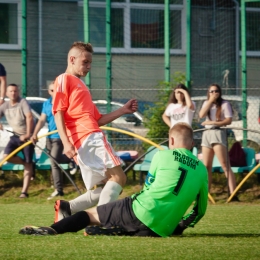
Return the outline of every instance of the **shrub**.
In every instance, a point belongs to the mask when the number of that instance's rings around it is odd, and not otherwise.
[[[144,123],[145,127],[149,129],[146,137],[159,144],[162,140],[168,139],[168,134],[169,128],[162,119],[162,116],[166,108],[171,91],[175,88],[176,85],[180,83],[185,84],[185,74],[181,72],[176,72],[172,77],[171,82],[160,81],[155,87],[158,91],[156,96],[158,101],[154,102],[154,106],[146,106],[144,113]]]

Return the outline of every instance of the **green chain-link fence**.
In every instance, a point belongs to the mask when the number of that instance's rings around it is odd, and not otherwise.
[[[190,37],[191,35],[190,48],[191,95],[194,99],[198,111],[206,95],[206,91],[210,83],[219,83],[222,87],[225,98],[231,101],[234,111],[234,119],[231,126],[242,127],[242,119],[241,62],[240,1],[232,0],[171,0],[169,3],[170,13],[169,17],[170,73],[172,75],[177,72],[185,73],[187,48],[186,36],[189,29],[186,22],[187,6],[191,4]],[[163,0],[116,0],[111,2],[111,34],[112,60],[111,64],[112,72],[111,85],[112,101],[123,103],[130,98],[138,98],[141,116],[147,107],[152,106],[158,101],[158,82],[163,81],[165,77],[164,29],[165,7]],[[85,1],[31,1],[26,1],[27,37],[26,61],[27,67],[27,96],[47,97],[47,84],[66,69],[67,52],[73,41],[84,40],[84,17],[83,6]],[[246,2],[247,81],[247,129],[259,129],[259,119],[260,45],[260,2]],[[22,84],[21,55],[22,29],[22,1],[0,1],[0,18],[5,27],[0,32],[0,62],[6,67],[8,83],[15,83]],[[93,62],[91,74],[91,92],[94,100],[107,100],[106,65],[106,1],[89,1],[89,36],[94,48]],[[113,125],[143,134],[148,131],[143,125],[142,118],[128,118]],[[259,145],[260,139],[258,134],[250,133],[246,137]],[[131,147],[127,141],[124,148],[120,145],[119,149],[137,148],[141,144],[136,140]],[[243,138],[242,131],[233,131],[238,139]],[[165,139],[164,135],[154,141],[159,142]],[[115,138],[124,138],[125,136],[114,134]],[[198,125],[197,111],[194,120]],[[160,106],[167,106],[162,101]]]

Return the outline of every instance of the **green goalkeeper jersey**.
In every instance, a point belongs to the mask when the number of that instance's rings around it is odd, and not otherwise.
[[[133,210],[137,218],[148,227],[160,236],[165,237],[171,235],[181,219],[186,219],[192,216],[189,226],[192,227],[202,218],[206,211],[208,198],[208,177],[207,170],[203,163],[194,156],[191,151],[183,148],[159,151],[154,155],[146,180],[144,189],[138,194],[133,196]],[[191,205],[195,200],[195,203],[191,212],[185,216],[184,215],[187,210]]]

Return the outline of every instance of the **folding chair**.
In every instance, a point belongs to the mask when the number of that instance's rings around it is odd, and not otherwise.
[[[143,173],[146,172],[146,174],[149,170],[151,163],[152,159],[156,152],[160,150],[160,149],[153,146],[152,146],[148,148],[147,152],[148,152],[145,156],[143,162],[139,164],[135,164],[134,169],[133,167],[134,175],[136,171],[139,171],[139,182],[141,187],[143,183]],[[168,147],[168,146],[161,145],[163,146],[160,146],[166,150],[170,149]]]
[[[192,150],[193,155],[197,157],[198,155],[198,151],[197,147],[194,146]]]
[[[243,147],[244,153],[245,151],[246,161],[247,165],[245,166],[235,167],[231,167],[231,168],[234,173],[238,173],[249,172],[255,167],[256,163],[255,154],[255,150],[251,148],[248,147],[246,148]],[[224,171],[221,168],[222,172]]]
[[[246,166],[234,167],[235,166],[231,167],[231,168],[234,173],[238,173],[249,172],[255,167],[256,163],[255,154],[255,150],[251,148],[243,148],[244,152],[245,152],[246,160],[247,165]],[[214,156],[213,163],[212,172],[218,172],[222,173],[224,172],[221,166],[219,161],[216,156],[215,154]],[[260,171],[259,172],[260,174]]]
[[[42,152],[40,157],[39,159],[36,163],[36,169],[41,170],[50,170],[51,168],[51,162],[49,157],[46,153]],[[67,164],[60,164],[60,165],[64,170],[68,170],[69,169],[69,165]],[[44,151],[46,151],[45,148]]]
[[[15,164],[7,162],[8,163],[3,164],[1,167],[2,170],[5,171],[13,171],[24,170],[24,166],[21,164]],[[22,158],[23,159],[24,159],[24,155],[23,155],[22,151],[19,152],[15,155],[18,156]]]

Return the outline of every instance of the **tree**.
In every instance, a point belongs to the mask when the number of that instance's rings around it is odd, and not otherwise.
[[[180,83],[185,84],[186,79],[184,73],[180,72],[176,72],[172,77],[172,81],[170,82],[161,81],[154,87],[158,89],[157,96],[157,100],[153,106],[146,107],[146,109],[144,112],[144,126],[149,129],[146,137],[150,139],[156,143],[159,143],[164,140],[168,138],[169,127],[166,125],[162,119],[162,116],[164,112],[168,102],[171,91]]]

